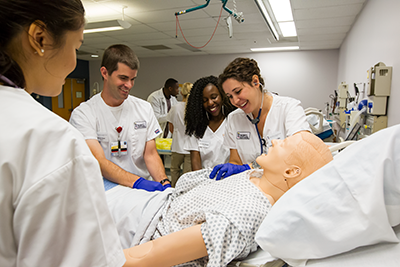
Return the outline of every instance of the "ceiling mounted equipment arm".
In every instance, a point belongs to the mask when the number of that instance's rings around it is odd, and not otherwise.
[[[223,4],[223,9],[225,10],[231,15],[240,23],[244,22],[244,20],[242,12],[238,12],[238,13],[232,11],[228,8],[226,6],[226,2],[227,4],[228,0],[221,0],[221,1]],[[208,6],[210,2],[210,0],[206,0],[206,4],[202,5],[192,8],[185,10],[180,11],[175,13],[175,16],[181,15],[204,8]]]

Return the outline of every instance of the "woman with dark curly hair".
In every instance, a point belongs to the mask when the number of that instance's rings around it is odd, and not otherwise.
[[[226,122],[225,119],[229,113],[235,109],[229,102],[224,93],[218,86],[218,78],[214,76],[209,76],[198,79],[194,84],[188,99],[185,116],[186,134],[191,137],[186,140],[185,149],[190,151],[191,157],[192,171],[208,167],[212,167],[218,164],[227,162],[229,155],[229,150],[222,146]]]
[[[226,132],[224,138],[224,145],[230,149],[230,154],[229,163],[216,166],[210,176],[213,179],[217,173],[217,180],[245,170],[251,168],[258,168],[255,159],[260,155],[266,153],[271,139],[278,139],[282,140],[289,136],[301,131],[311,131],[302,107],[300,101],[289,97],[285,97],[272,94],[263,88],[264,84],[257,62],[249,58],[237,58],[230,63],[219,77],[219,86],[223,89],[233,106],[238,107],[238,109],[230,115],[227,121]]]

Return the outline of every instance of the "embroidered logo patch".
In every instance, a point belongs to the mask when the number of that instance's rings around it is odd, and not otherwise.
[[[158,130],[157,128],[155,131],[155,134],[159,134],[160,132],[159,128]]]
[[[250,132],[237,132],[237,139],[240,140],[249,140],[250,138]]]
[[[146,121],[137,121],[139,122],[134,122],[134,129],[136,130],[141,129],[145,129],[147,128],[147,124]]]

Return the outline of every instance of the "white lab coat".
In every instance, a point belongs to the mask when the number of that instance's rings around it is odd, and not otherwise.
[[[114,223],[108,210],[99,166],[79,132],[68,123],[38,103],[23,89],[0,86],[0,107],[1,111],[0,122],[2,126],[0,133],[0,249],[0,266],[122,266],[125,259]]]
[[[167,121],[173,124],[174,128],[173,137],[171,148],[171,151],[174,152],[181,154],[189,154],[191,153],[184,149],[185,140],[189,137],[185,133],[185,126],[184,121],[186,102],[179,102],[174,106],[172,107],[170,111],[167,115]]]
[[[105,103],[100,94],[97,94],[89,100],[80,104],[71,114],[70,123],[76,127],[83,135],[85,139],[97,139],[101,145],[105,154],[106,158],[119,166],[123,169],[144,178],[149,179],[150,175],[147,169],[143,156],[146,142],[152,140],[162,132],[149,103],[136,97],[130,96],[124,101],[119,121],[115,117],[110,110],[110,107]],[[123,129],[120,134],[120,139],[127,142],[127,151],[126,155],[116,156],[112,156],[111,149],[111,144],[117,142],[118,138],[118,134],[116,130],[120,125]]]
[[[216,131],[214,132],[207,126],[206,130],[204,134],[203,138],[199,139],[194,136],[188,137],[185,144],[185,149],[189,151],[199,151],[202,163],[202,168],[211,168],[216,165],[229,162],[230,151],[229,148],[223,145],[224,141],[224,136],[227,123],[226,118],[224,120]]]
[[[162,130],[164,131],[167,123],[167,117],[168,109],[166,99],[163,92],[163,88],[160,89],[155,91],[149,95],[147,100],[151,105],[153,109],[155,115]],[[171,108],[178,103],[177,99],[173,96],[170,97]],[[172,133],[168,133],[167,138],[171,138],[172,137]]]
[[[278,96],[272,94],[273,98],[273,102],[265,121],[262,138],[268,142],[268,140],[277,139],[282,140],[302,130],[311,131],[300,101],[289,97]],[[250,122],[243,110],[237,109],[228,115],[227,123],[224,141],[224,145],[231,149],[237,149],[239,155],[243,164],[248,164],[253,162],[261,153],[260,141],[254,124]]]

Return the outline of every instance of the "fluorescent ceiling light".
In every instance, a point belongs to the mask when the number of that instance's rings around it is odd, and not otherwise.
[[[107,21],[103,21],[99,22],[89,23],[85,26],[84,33],[92,33],[97,32],[112,31],[126,29],[130,28],[131,26],[132,25],[128,22],[121,20],[111,20]]]
[[[255,52],[272,51],[289,50],[298,50],[299,48],[299,46],[291,46],[289,47],[275,47],[259,48],[251,48],[251,51]]]
[[[275,17],[278,22],[289,21],[293,21],[292,9],[291,8],[290,1],[288,0],[269,0],[269,2]]]
[[[100,56],[96,54],[92,54],[91,57],[94,58],[98,58]]]
[[[255,0],[256,3],[260,11],[263,16],[265,21],[273,36],[277,42],[279,39],[279,35],[275,27],[271,18],[268,13],[264,4],[262,0]]]
[[[297,36],[297,34],[294,22],[292,21],[290,22],[282,22],[278,23],[282,33],[283,37],[292,37]]]

